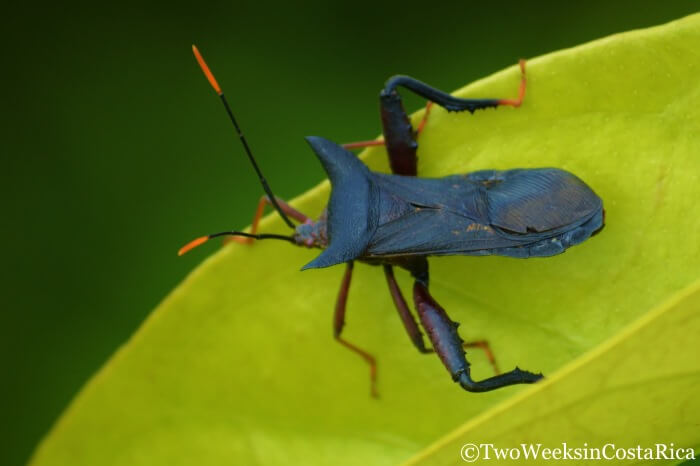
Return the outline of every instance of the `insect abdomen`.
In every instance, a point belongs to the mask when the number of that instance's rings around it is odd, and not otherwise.
[[[579,225],[558,234],[538,240],[534,239],[530,242],[519,246],[476,250],[462,252],[466,255],[500,255],[518,258],[547,257],[559,254],[563,252],[570,247],[581,243],[595,234],[603,227],[604,216],[602,209],[594,214],[591,218]]]

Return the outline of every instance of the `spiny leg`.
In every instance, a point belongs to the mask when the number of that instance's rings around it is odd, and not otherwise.
[[[334,336],[337,341],[364,359],[370,366],[370,393],[373,398],[378,398],[378,393],[376,388],[377,370],[376,360],[371,354],[342,338],[341,335],[345,322],[344,317],[353,268],[353,261],[348,262],[336,303],[334,318]]]
[[[411,313],[396,281],[393,271],[393,267],[385,264],[384,269],[391,295],[406,330],[412,342],[419,352],[426,354],[433,353],[434,349],[425,347],[423,336],[414,317]],[[489,362],[493,368],[496,374],[500,374],[496,361],[488,343],[486,340],[471,342],[463,342],[462,348],[478,348],[484,351]]]
[[[414,267],[411,271],[415,278],[413,293],[414,300],[422,326],[427,332],[435,351],[451,375],[454,381],[459,382],[464,389],[471,392],[484,392],[515,384],[533,383],[541,379],[542,375],[523,371],[516,367],[514,370],[479,381],[475,381],[471,378],[470,365],[466,359],[462,345],[463,343],[457,331],[458,323],[452,321],[444,310],[434,299],[428,291],[428,277],[427,260],[417,264],[419,268]]]
[[[394,76],[389,79],[380,95],[380,99],[384,97],[388,99],[390,95],[397,93],[396,88],[401,86],[428,100],[445,108],[447,111],[454,112],[468,111],[472,113],[477,110],[505,105],[517,107],[521,105],[525,95],[526,87],[526,61],[521,59],[519,63],[521,71],[521,80],[519,90],[519,95],[517,99],[488,98],[478,99],[471,99],[459,98],[430,86],[409,76],[401,75]]]
[[[382,123],[384,139],[389,158],[392,173],[407,176],[417,176],[417,145],[411,124],[405,110],[400,96],[393,87],[387,86],[380,94],[380,114]]]
[[[381,118],[385,143],[389,156],[392,173],[414,177],[417,173],[417,145],[414,132],[403,106],[401,98],[396,89],[399,85],[450,111],[462,111],[466,110],[472,113],[477,110],[503,105],[520,106],[524,98],[526,86],[525,67],[525,61],[520,59],[520,66],[522,74],[518,99],[499,99],[495,98],[477,99],[464,99],[455,97],[408,76],[397,75],[389,79],[380,95]],[[422,122],[421,129],[426,123]]]
[[[342,147],[349,150],[354,149],[364,148],[374,146],[383,146],[385,143],[383,137],[378,139],[362,141],[355,142],[342,144]],[[433,102],[429,101],[426,104],[423,116],[419,124],[416,129],[415,133],[415,137],[418,138],[422,132],[427,122],[429,115],[431,109],[433,105]]]
[[[251,233],[256,235],[258,228],[258,224],[264,213],[265,206],[272,206],[269,196],[263,195],[259,200],[251,225]],[[310,221],[309,217],[300,212],[278,197],[275,197],[277,203],[283,212],[290,217],[302,223]],[[224,242],[233,241],[243,244],[251,244],[254,240],[253,238],[243,237],[229,237]]]

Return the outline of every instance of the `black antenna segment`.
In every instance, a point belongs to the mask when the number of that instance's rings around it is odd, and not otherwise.
[[[253,167],[255,170],[265,192],[268,196],[273,206],[288,226],[294,230],[295,226],[279,206],[274,195],[271,190],[256,161],[253,156],[249,146],[221,89],[219,85],[199,51],[193,44],[192,49],[196,59],[209,82],[220,98],[225,108],[227,113],[237,132],[239,138]]]

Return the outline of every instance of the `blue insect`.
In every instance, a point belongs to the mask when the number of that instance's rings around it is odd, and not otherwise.
[[[436,352],[454,380],[469,392],[484,392],[515,384],[534,383],[543,376],[517,368],[500,374],[487,341],[465,343],[459,336],[457,326],[429,292],[428,257],[444,255],[498,255],[520,258],[545,257],[559,254],[599,232],[604,226],[603,202],[585,183],[573,174],[557,168],[486,170],[440,178],[417,178],[416,137],[426,120],[416,130],[411,126],[397,90],[399,85],[429,100],[425,119],[433,102],[450,111],[470,111],[503,105],[520,106],[525,93],[525,62],[521,61],[522,79],[518,99],[459,99],[407,76],[396,76],[388,80],[379,97],[384,141],[362,142],[342,146],[321,137],[306,138],[330,179],[332,189],[329,202],[319,219],[313,220],[273,195],[254,158],[221,89],[197,49],[192,47],[198,62],[226,108],[267,195],[260,200],[251,233],[228,231],[197,238],[181,249],[180,254],[214,237],[232,236],[241,243],[257,239],[281,239],[300,246],[322,249],[321,253],[301,269],[320,268],[346,263],[346,268],[335,308],[334,335],[339,342],[366,360],[370,367],[371,395],[376,396],[376,361],[373,355],[342,338],[347,298],[355,261],[383,267],[391,295],[410,339],[421,353]],[[348,149],[380,143],[386,146],[393,174],[374,173]],[[469,346],[483,349],[498,374],[480,381],[472,380],[464,350]],[[419,319],[433,347],[426,347],[421,331],[394,278],[393,267],[406,269],[414,278],[413,299]],[[291,236],[273,234],[256,234],[258,222],[267,204],[272,205],[294,232]]]

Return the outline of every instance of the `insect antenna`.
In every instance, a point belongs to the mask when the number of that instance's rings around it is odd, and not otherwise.
[[[275,239],[284,240],[292,243],[296,243],[293,237],[289,236],[274,234],[254,234],[237,231],[225,231],[204,236],[194,239],[178,250],[178,256],[181,256],[196,247],[204,243],[210,239],[222,236],[239,236],[253,238],[257,240],[270,239]]]
[[[283,211],[278,204],[275,197],[272,192],[257,163],[253,156],[248,144],[237,122],[224,94],[214,76],[196,46],[192,44],[192,49],[196,59],[207,79],[220,98],[225,108],[227,113],[237,132],[239,138],[243,145],[248,157],[254,168],[265,192],[268,196],[273,206],[288,226],[294,230],[295,226]]]

